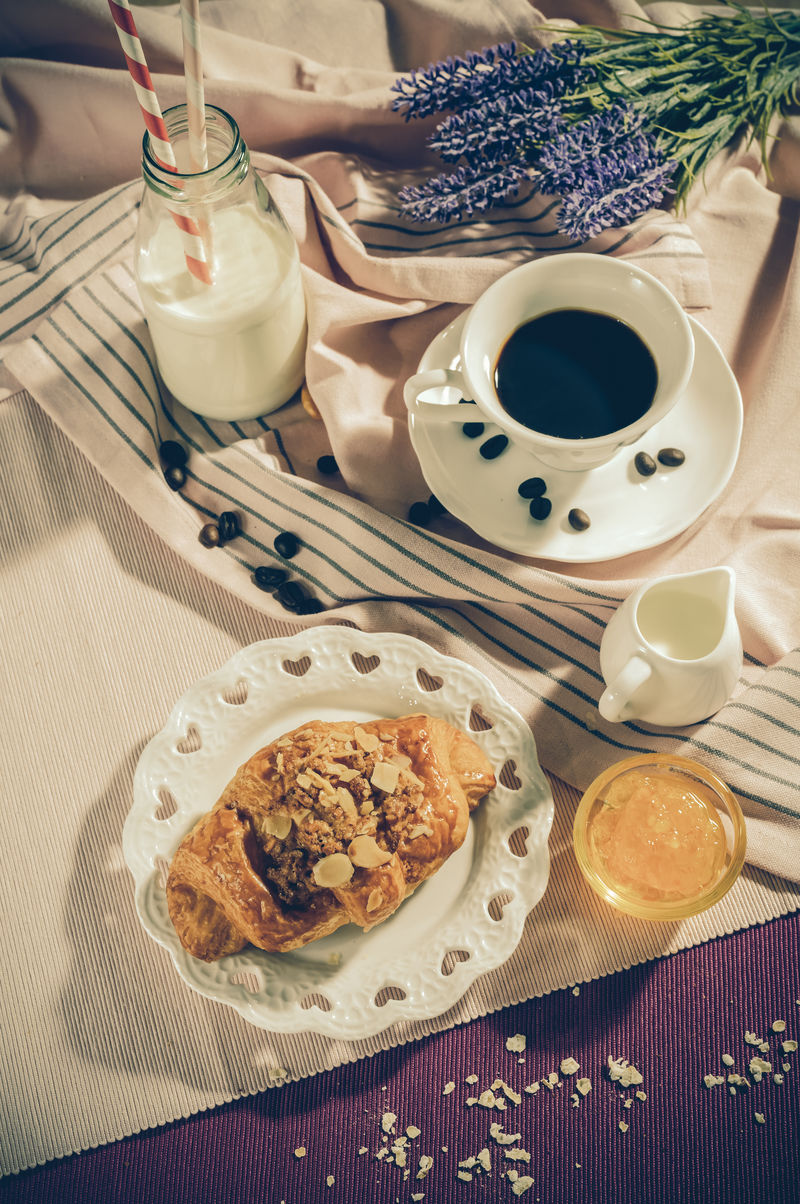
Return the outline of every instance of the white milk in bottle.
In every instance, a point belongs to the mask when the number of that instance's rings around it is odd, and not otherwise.
[[[226,113],[209,105],[205,107],[209,169],[203,172],[184,171],[186,132],[185,105],[164,113],[181,174],[174,173],[160,165],[145,134],[143,162],[145,185],[135,250],[136,279],[162,379],[175,398],[192,411],[209,418],[234,421],[263,416],[284,404],[303,383],[306,340],[306,312],[297,245],[270,194],[250,166],[249,154],[235,123]],[[198,257],[205,261],[199,272],[189,264]]]

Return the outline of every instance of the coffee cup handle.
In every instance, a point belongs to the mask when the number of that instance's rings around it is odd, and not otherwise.
[[[598,708],[602,717],[611,722],[620,723],[636,717],[636,708],[632,698],[636,691],[648,680],[652,673],[652,666],[642,657],[634,654],[608,686],[600,698],[598,704]]]
[[[461,373],[453,369],[440,368],[418,373],[407,380],[404,386],[403,396],[408,412],[426,422],[444,423],[457,421],[461,422],[470,421],[471,412],[478,411],[478,406],[472,401],[449,402],[445,401],[426,400],[423,395],[430,390],[453,387],[463,394],[465,390],[465,383]]]

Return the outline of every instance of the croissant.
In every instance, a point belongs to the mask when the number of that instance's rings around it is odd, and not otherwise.
[[[289,951],[329,934],[349,922],[367,930],[386,919],[420,883],[431,876],[464,841],[471,809],[497,784],[491,764],[472,738],[439,718],[420,714],[366,722],[309,722],[258,751],[238,770],[211,811],[202,817],[181,843],[171,862],[166,889],[170,917],[183,947],[193,956],[210,962],[239,951],[249,943],[269,951]]]

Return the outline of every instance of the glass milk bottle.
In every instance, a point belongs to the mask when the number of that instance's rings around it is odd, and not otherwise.
[[[233,421],[260,417],[283,405],[303,383],[306,340],[306,311],[297,243],[261,179],[251,167],[249,153],[234,120],[221,109],[206,105],[207,171],[191,171],[186,106],[182,104],[164,112],[178,171],[169,170],[157,160],[149,132],[144,136],[142,167],[145,185],[136,238],[134,272],[162,379],[174,397],[190,410],[208,418]]]

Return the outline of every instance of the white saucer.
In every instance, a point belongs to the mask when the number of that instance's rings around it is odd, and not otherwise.
[[[694,369],[685,393],[670,413],[637,442],[624,449],[610,463],[589,471],[572,473],[546,467],[533,454],[511,443],[495,460],[484,460],[478,448],[500,428],[488,423],[482,436],[470,440],[459,423],[430,423],[409,415],[410,437],[428,487],[449,512],[496,546],[531,557],[577,563],[609,560],[658,545],[684,531],[717,498],[731,476],[739,452],[744,412],[738,384],[718,345],[703,327],[690,318],[696,345]],[[421,358],[419,370],[458,366],[461,328],[467,314],[462,314],[435,337]],[[529,504],[516,493],[521,481],[536,476],[544,478],[553,510],[544,522],[530,518]],[[660,448],[675,447],[686,453],[681,467],[659,467],[655,474],[644,478],[634,470],[634,456],[642,450],[655,459]],[[592,520],[586,531],[575,531],[566,519],[570,508],[581,508]],[[441,402],[458,400],[459,393],[449,386],[438,391]],[[434,402],[437,392],[431,389],[427,399]]]

